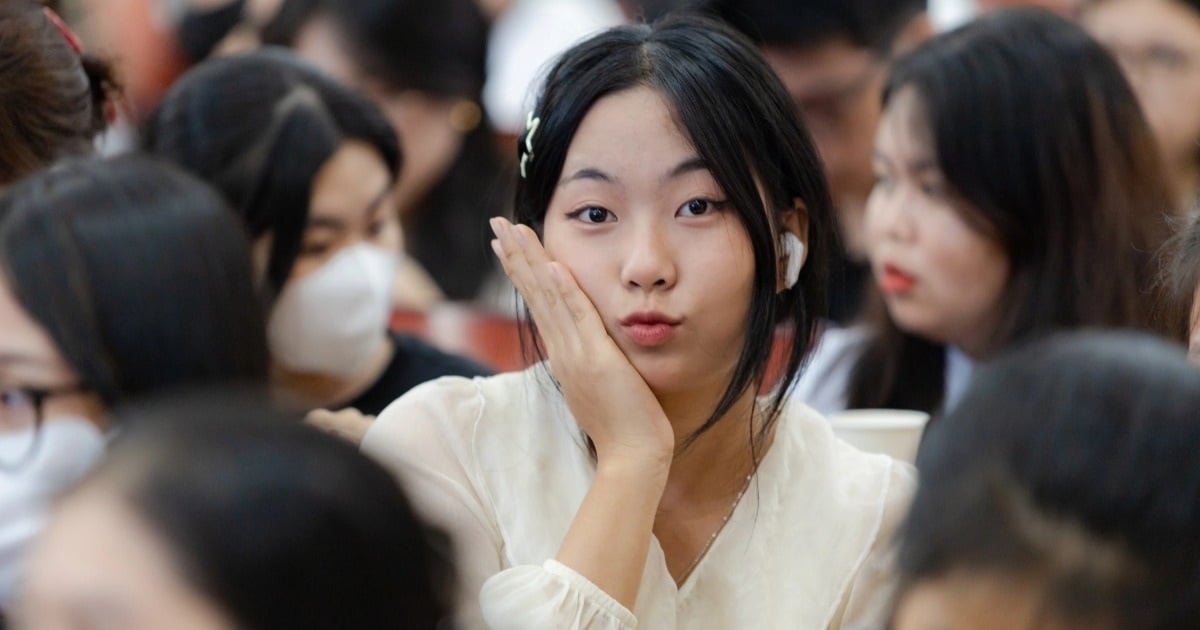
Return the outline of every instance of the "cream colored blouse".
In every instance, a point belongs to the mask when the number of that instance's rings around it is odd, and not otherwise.
[[[485,378],[446,377],[415,388],[383,411],[367,434],[361,449],[394,471],[421,513],[451,534],[456,545],[461,594],[457,620],[464,628],[561,629],[761,629],[878,628],[884,625],[892,587],[892,533],[905,512],[915,485],[912,469],[885,456],[865,454],[834,438],[824,418],[796,400],[785,405],[776,436],[753,482],[705,556],[680,587],[673,581],[657,541],[652,540],[635,608],[630,611],[579,574],[552,559],[589,487],[595,469],[579,427],[542,368]]]

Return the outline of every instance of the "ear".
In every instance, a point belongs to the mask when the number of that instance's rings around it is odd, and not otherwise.
[[[798,197],[793,199],[792,207],[785,210],[781,213],[781,220],[779,228],[780,241],[777,245],[777,293],[791,288],[787,272],[790,266],[797,265],[796,269],[802,268],[808,256],[809,232],[809,223],[807,205]],[[784,233],[790,233],[798,238],[803,247],[799,253],[801,257],[799,261],[790,261],[791,255],[782,240]]]

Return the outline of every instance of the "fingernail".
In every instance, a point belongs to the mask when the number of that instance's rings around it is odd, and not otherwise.
[[[500,236],[500,231],[502,227],[501,221],[499,217],[494,217],[489,220],[489,224],[493,232],[496,236]]]

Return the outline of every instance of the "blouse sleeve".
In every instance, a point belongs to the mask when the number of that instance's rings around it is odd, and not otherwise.
[[[851,583],[848,595],[844,601],[839,621],[835,621],[830,627],[848,630],[861,630],[887,627],[893,605],[897,578],[896,557],[899,527],[906,515],[916,486],[915,470],[907,463],[893,461],[879,530],[873,543]]]
[[[621,630],[636,628],[636,617],[627,609],[581,575],[550,558],[541,565],[507,566],[503,540],[492,503],[479,476],[479,468],[472,441],[486,404],[477,384],[465,378],[447,377],[417,387],[386,408],[378,417],[362,442],[361,450],[390,470],[400,481],[412,503],[427,520],[449,534],[455,545],[458,596],[456,619],[459,628]]]

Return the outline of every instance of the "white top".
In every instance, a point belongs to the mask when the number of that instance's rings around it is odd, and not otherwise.
[[[823,415],[830,415],[848,409],[848,389],[851,375],[870,338],[870,327],[863,325],[840,327],[830,325],[822,332],[805,368],[791,389],[792,396],[805,402]],[[958,402],[965,391],[974,370],[974,361],[954,345],[945,348],[945,367],[942,409],[943,413],[950,411]]]
[[[451,534],[457,547],[461,598],[458,621],[464,627],[529,629],[726,628],[882,628],[891,593],[892,533],[907,509],[915,483],[912,469],[885,456],[865,454],[834,438],[825,419],[806,406],[792,401],[784,408],[773,444],[764,457],[755,480],[706,555],[681,587],[676,587],[656,539],[652,541],[635,609],[631,612],[579,574],[553,559],[592,481],[594,467],[581,432],[561,397],[539,366],[526,371],[487,378],[446,377],[415,388],[382,412],[366,436],[361,449],[397,473],[420,512]]]

